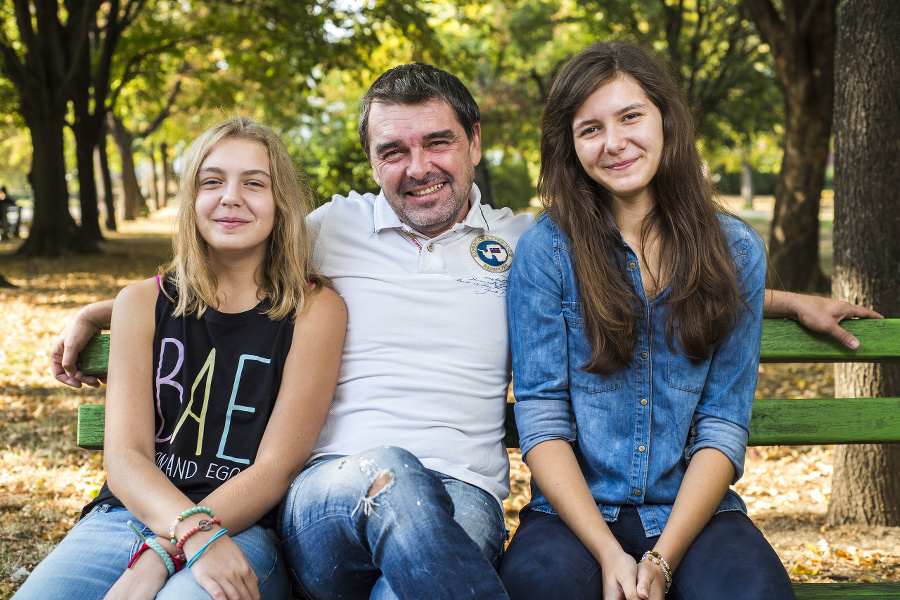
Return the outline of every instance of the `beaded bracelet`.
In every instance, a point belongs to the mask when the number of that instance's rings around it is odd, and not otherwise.
[[[176,548],[180,551],[184,550],[183,546],[188,538],[198,532],[203,531],[209,531],[213,525],[221,525],[221,520],[217,518],[213,518],[208,520],[202,520],[193,528],[187,532],[180,538],[176,544]]]
[[[198,559],[215,540],[224,535],[228,533],[226,529],[220,529],[191,559],[187,562],[186,567],[190,568],[194,562]]]
[[[644,553],[641,559],[641,563],[645,560],[657,565],[662,569],[666,583],[665,591],[667,594],[671,586],[672,580],[671,570],[667,562],[660,553],[654,550],[651,550]]]
[[[175,535],[175,530],[178,524],[190,515],[200,513],[206,513],[212,519],[214,516],[212,510],[206,507],[200,506],[196,506],[181,513],[172,524],[170,528],[170,542],[174,545],[176,545],[177,539]]]

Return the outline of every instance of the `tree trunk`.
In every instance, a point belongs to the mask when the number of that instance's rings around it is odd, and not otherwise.
[[[155,149],[153,145],[149,143],[148,148],[148,156],[150,161],[149,182],[150,194],[153,201],[154,210],[158,210],[161,208],[157,177],[157,166],[155,154]]]
[[[483,158],[475,168],[474,181],[477,185],[481,194],[481,204],[493,207],[495,207],[491,178],[491,174],[486,159]]]
[[[135,220],[146,207],[146,202],[140,189],[136,174],[132,151],[132,137],[126,130],[121,120],[109,113],[109,128],[120,154],[122,169],[122,181],[124,197],[123,214],[123,219],[127,221]]]
[[[837,45],[837,80],[835,114],[835,198],[833,295],[837,298],[873,307],[888,316],[900,316],[900,277],[897,270],[900,259],[900,212],[896,193],[900,186],[900,174],[895,165],[900,152],[900,25],[900,4],[893,0],[843,0],[841,6]],[[900,527],[900,444],[844,446],[836,448],[832,493],[826,520],[833,525],[849,523]],[[836,392],[837,397],[900,396],[900,364],[852,364],[837,367]]]
[[[113,185],[109,168],[108,157],[106,149],[106,134],[107,132],[105,124],[102,127],[101,137],[95,150],[96,161],[101,176],[103,195],[103,200],[105,208],[105,226],[108,231],[117,231]]]
[[[168,146],[164,141],[160,146],[160,151],[162,167],[162,182],[161,207],[167,205],[169,196],[171,167],[168,158]]]
[[[28,256],[57,256],[74,242],[75,223],[68,211],[68,191],[66,187],[63,132],[65,109],[47,104],[24,109],[27,100],[23,97],[22,112],[32,137],[33,155],[29,178],[34,194],[32,221],[27,239],[19,249],[19,253]]]
[[[753,169],[747,160],[742,160],[741,180],[741,184],[740,188],[743,201],[743,205],[745,209],[752,210],[754,197],[753,176]]]
[[[97,135],[89,131],[91,125],[86,123],[79,123],[76,116],[76,123],[73,127],[76,140],[76,153],[79,188],[79,198],[81,214],[81,223],[76,235],[83,239],[84,244],[97,246],[94,243],[103,239],[99,223],[98,199],[94,166],[94,150],[96,146]],[[98,253],[99,248],[95,248]]]
[[[774,213],[769,244],[769,254],[774,273],[774,284],[787,290],[804,291],[827,289],[827,282],[820,267],[818,246],[819,204],[827,160],[833,113],[836,0],[783,0],[783,20],[770,0],[747,0],[747,4],[764,40],[771,46],[785,98],[785,145],[782,166],[776,185]]]
[[[97,199],[97,190],[94,165],[94,152],[100,133],[99,122],[90,111],[91,97],[91,82],[90,63],[88,59],[84,59],[78,64],[70,94],[74,116],[72,128],[75,140],[79,188],[79,199],[81,215],[81,222],[76,234],[86,243],[94,246],[99,253],[95,243],[103,238],[99,223],[99,213]]]

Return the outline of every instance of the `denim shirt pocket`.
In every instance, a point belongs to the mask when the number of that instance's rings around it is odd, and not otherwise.
[[[563,302],[563,312],[566,322],[568,340],[567,340],[569,359],[569,372],[570,384],[582,392],[591,393],[609,392],[618,389],[622,386],[622,369],[618,369],[613,373],[608,375],[589,373],[581,368],[588,363],[592,355],[592,350],[585,334],[581,305],[579,301]]]
[[[667,357],[666,380],[670,388],[693,394],[699,394],[703,391],[711,361],[709,357],[699,362],[694,362],[679,351],[674,353],[668,351]]]

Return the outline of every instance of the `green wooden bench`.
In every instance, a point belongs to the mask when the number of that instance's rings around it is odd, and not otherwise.
[[[804,445],[900,442],[900,398],[805,398],[801,399],[758,399],[754,401],[749,445]],[[764,321],[761,362],[791,363],[812,362],[900,362],[900,319],[846,321],[842,324],[861,341],[861,346],[856,352],[848,349],[832,338],[810,332],[793,321],[768,319]],[[794,583],[798,600],[850,600],[854,599],[883,600],[900,598],[900,583]],[[104,409],[103,405],[84,405],[79,408],[77,446],[88,449],[103,449]],[[97,335],[82,353],[83,372],[94,375],[106,374],[109,345],[108,335]],[[518,447],[518,434],[513,416],[512,404],[507,404],[505,444],[509,447]]]

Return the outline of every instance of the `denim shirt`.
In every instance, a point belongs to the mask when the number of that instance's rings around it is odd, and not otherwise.
[[[724,453],[734,465],[736,482],[742,474],[753,398],[757,382],[766,266],[765,248],[759,236],[742,221],[720,213],[719,220],[736,261],[739,284],[747,305],[737,326],[706,359],[696,364],[679,351],[672,353],[666,341],[667,291],[650,300],[639,323],[637,342],[632,362],[607,376],[582,371],[592,354],[585,333],[569,240],[545,214],[519,240],[508,284],[507,297],[513,360],[515,413],[523,456],[538,443],[556,438],[570,441],[589,488],[606,522],[616,521],[621,505],[636,505],[647,536],[661,535],[692,455],[701,448],[712,447]],[[620,250],[626,276],[645,308],[648,304],[643,288],[637,255],[622,240]],[[741,498],[729,489],[717,510],[746,510]],[[533,478],[530,508],[553,513]]]

